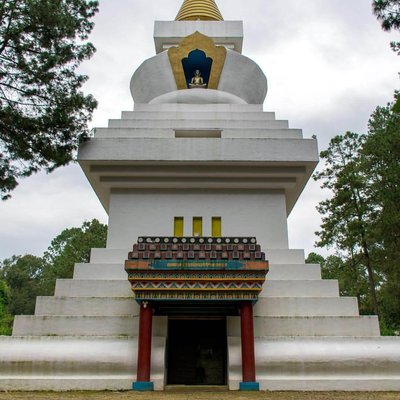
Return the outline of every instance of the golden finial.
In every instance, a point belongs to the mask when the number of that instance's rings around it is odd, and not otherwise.
[[[193,20],[223,21],[223,18],[214,0],[185,0],[181,7],[175,19],[176,21]]]

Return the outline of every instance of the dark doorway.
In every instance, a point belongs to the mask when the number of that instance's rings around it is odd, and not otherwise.
[[[173,385],[226,385],[227,344],[226,329],[226,318],[214,319],[170,319],[168,329],[167,369],[167,383]]]

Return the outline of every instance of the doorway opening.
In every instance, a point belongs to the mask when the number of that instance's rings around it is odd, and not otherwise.
[[[167,367],[167,384],[172,385],[226,385],[227,355],[227,343],[226,322],[226,318],[202,319],[197,319],[170,318],[168,326]]]

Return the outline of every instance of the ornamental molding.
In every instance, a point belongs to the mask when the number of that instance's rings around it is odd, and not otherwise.
[[[211,38],[196,31],[196,32],[184,38],[177,47],[172,47],[168,49],[168,55],[178,90],[188,89],[182,62],[182,60],[188,57],[190,52],[194,50],[200,50],[204,52],[207,57],[212,59],[212,66],[207,88],[217,90],[225,61],[227,51],[225,47],[221,46],[216,46],[214,42]]]

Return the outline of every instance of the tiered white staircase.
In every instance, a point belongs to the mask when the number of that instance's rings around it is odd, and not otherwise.
[[[366,389],[396,389],[399,382],[393,378],[398,374],[399,340],[380,338],[377,318],[373,316],[359,316],[356,299],[350,298],[339,298],[337,281],[321,280],[319,265],[305,264],[302,252],[294,250],[271,250],[266,252],[271,260],[269,275],[260,299],[254,308],[255,322],[257,378],[263,389]],[[90,264],[76,264],[73,280],[57,280],[54,297],[38,297],[34,316],[16,316],[12,338],[1,338],[0,384],[3,389],[129,389],[135,377],[138,323],[138,307],[133,298],[123,265],[128,250],[93,249]],[[164,387],[164,355],[167,332],[167,317],[155,317],[153,332],[152,377],[158,390]],[[229,384],[231,389],[237,389],[241,376],[240,339],[239,317],[228,317],[229,369]],[[279,263],[280,259],[289,263]]]

